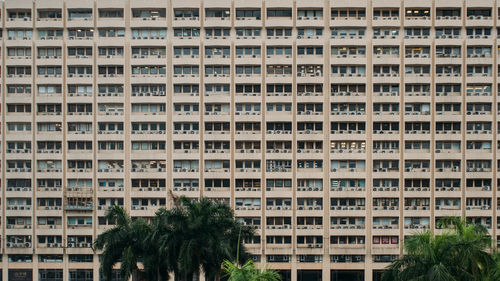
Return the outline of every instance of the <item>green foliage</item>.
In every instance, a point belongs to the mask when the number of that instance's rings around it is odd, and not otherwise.
[[[439,235],[435,235],[428,231],[411,236],[406,239],[404,245],[405,255],[392,263],[383,274],[382,281],[474,281],[499,280],[500,258],[497,252],[492,255],[491,239],[486,228],[480,225],[468,224],[459,218],[445,218],[439,222],[438,226],[451,229]]]
[[[496,280],[496,281],[500,280],[500,252],[495,252],[493,255],[494,264],[490,270],[489,273],[488,278],[485,279],[488,281],[492,281]]]
[[[265,268],[262,270],[258,269],[252,261],[253,260],[249,260],[244,264],[241,267],[237,264],[233,263],[226,259],[223,264],[223,269],[228,277],[228,281],[277,281],[282,280],[280,276],[276,271]]]
[[[163,281],[168,280],[168,273],[173,272],[178,280],[190,280],[200,275],[200,269],[210,281],[221,275],[221,268],[223,261],[227,259],[234,260],[237,254],[238,249],[243,249],[243,243],[239,238],[240,232],[242,238],[250,238],[253,234],[252,229],[236,220],[232,211],[227,205],[213,202],[203,197],[200,201],[193,201],[184,197],[179,197],[172,209],[159,209],[152,221],[148,223],[141,219],[132,221],[122,207],[114,206],[108,212],[106,218],[117,223],[115,227],[104,232],[96,240],[95,249],[103,251],[103,260],[101,264],[101,271],[104,277],[110,279],[113,266],[120,261],[122,275],[125,281],[138,271],[138,260],[144,266],[144,277],[148,280],[154,280]],[[240,254],[245,258],[249,255],[243,250]]]
[[[164,210],[161,215],[163,221],[160,223],[169,229],[169,235],[160,235],[159,240],[163,251],[172,251],[170,259],[172,263],[176,263],[176,271],[186,278],[194,274],[198,274],[200,267],[209,280],[214,278],[220,274],[222,262],[226,259],[234,259],[239,244],[242,249],[242,242],[238,242],[238,234],[241,229],[243,237],[250,237],[252,233],[251,229],[235,220],[232,210],[225,204],[214,203],[208,199],[202,198],[198,203],[184,197],[180,197],[177,206],[170,210]]]
[[[106,219],[116,223],[115,227],[104,232],[98,236],[94,244],[94,249],[99,250],[103,250],[101,266],[101,272],[105,280],[111,280],[113,266],[121,261],[121,275],[124,280],[128,280],[131,275],[136,277],[138,269],[137,263],[143,257],[147,242],[144,239],[151,230],[150,226],[143,220],[139,219],[132,221],[123,208],[118,206],[112,206],[106,215]]]

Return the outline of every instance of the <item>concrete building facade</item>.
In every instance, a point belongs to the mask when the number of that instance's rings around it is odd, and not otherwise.
[[[99,257],[90,247],[98,234],[112,226],[103,217],[109,205],[122,204],[133,217],[151,217],[159,207],[168,207],[170,192],[194,198],[202,196],[229,204],[244,222],[255,226],[257,237],[246,244],[255,261],[267,264],[281,272],[285,280],[378,280],[380,271],[402,252],[403,237],[428,228],[437,232],[436,223],[441,217],[458,215],[486,226],[496,242],[499,238],[498,194],[500,131],[498,100],[500,1],[486,0],[293,0],[187,0],[7,0],[1,3],[0,20],[1,94],[1,280],[59,280],[82,281],[99,280]]]

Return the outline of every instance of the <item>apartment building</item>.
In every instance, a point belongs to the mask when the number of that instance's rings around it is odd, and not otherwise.
[[[445,216],[457,215],[486,226],[496,241],[500,240],[498,208],[500,127],[498,98],[500,1],[486,0],[205,0],[7,0],[1,3],[0,20],[1,94],[1,280],[26,281],[99,281],[99,255],[90,248],[97,235],[113,225],[103,218],[109,205],[123,205],[135,217],[151,217],[158,208],[171,205],[170,193],[195,198],[202,196],[231,205],[240,219],[256,228],[257,237],[246,244],[254,260],[279,270],[284,280],[379,281],[381,270],[402,252],[404,237],[427,228],[437,232],[436,221]]]

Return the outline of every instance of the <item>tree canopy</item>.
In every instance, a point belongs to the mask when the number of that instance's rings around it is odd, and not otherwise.
[[[102,251],[102,261],[100,270],[105,280],[111,280],[112,268],[120,262],[121,277],[126,281],[131,276],[137,281],[140,264],[142,265],[142,276],[148,280],[154,280],[163,281],[168,280],[169,273],[173,273],[176,280],[186,281],[196,279],[203,273],[209,281],[221,277],[223,260],[235,260],[239,248],[243,258],[248,257],[243,245],[243,240],[253,236],[253,230],[236,219],[232,210],[226,204],[216,203],[206,198],[198,200],[192,200],[185,197],[176,198],[174,206],[169,209],[162,208],[158,210],[150,223],[141,218],[132,219],[122,207],[116,206],[111,207],[105,216],[107,220],[115,222],[115,226],[99,235],[94,245],[95,250]]]
[[[476,224],[469,224],[457,217],[443,219],[438,223],[438,227],[447,229],[437,236],[429,231],[406,237],[404,244],[405,254],[390,265],[384,273],[382,279],[384,281],[487,281],[499,280],[500,264],[499,254],[494,252],[491,238],[487,230],[484,226]]]

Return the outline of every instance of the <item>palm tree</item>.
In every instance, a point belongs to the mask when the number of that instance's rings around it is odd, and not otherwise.
[[[412,280],[445,281],[458,281],[453,277],[454,271],[452,265],[453,265],[451,257],[448,253],[450,246],[447,234],[440,236],[434,236],[429,230],[424,233],[413,236],[407,238],[404,244],[406,255],[395,261],[387,268],[382,277],[382,281],[408,281]]]
[[[169,251],[165,248],[160,247],[160,244],[158,239],[160,232],[163,236],[169,232],[161,222],[162,220],[162,213],[166,210],[163,208],[156,212],[150,225],[150,231],[144,239],[145,242],[143,260],[145,280],[165,281],[169,280],[169,272],[174,268],[170,265],[174,264],[168,257]]]
[[[489,272],[489,274],[487,278],[485,278],[485,281],[493,281],[500,280],[500,252],[497,251],[493,253],[493,257],[494,263],[490,269]]]
[[[458,217],[451,217],[440,220],[440,225],[444,227],[451,227],[453,230],[453,255],[456,259],[459,275],[458,280],[482,280],[487,274],[487,268],[490,268],[494,262],[491,252],[491,243],[492,241],[487,229],[483,225],[477,224],[468,224],[463,220]]]
[[[447,218],[439,222],[438,226],[447,227],[451,227],[452,231],[448,231],[436,236],[429,231],[411,236],[406,239],[404,246],[406,254],[391,264],[383,275],[383,281],[418,281],[422,280],[431,281],[478,281],[483,280],[488,274],[492,265],[494,264],[490,253],[491,247],[491,240],[486,229],[482,225],[468,224],[458,218]]]
[[[252,229],[236,220],[232,211],[227,205],[213,202],[203,197],[199,202],[183,197],[175,198],[173,209],[159,209],[150,224],[142,219],[132,220],[122,207],[112,206],[106,215],[107,220],[115,222],[115,226],[99,235],[95,243],[95,249],[103,251],[102,256],[101,271],[106,280],[110,280],[113,266],[121,261],[121,273],[125,281],[131,276],[136,281],[139,269],[138,264],[140,260],[144,269],[142,274],[148,280],[167,281],[169,272],[174,272],[176,280],[189,281],[198,279],[202,270],[207,280],[219,279],[223,261],[227,259],[233,260],[239,249],[243,249],[243,244],[239,237],[240,232],[242,238],[250,238],[253,234]],[[242,255],[248,258],[248,254],[243,250]]]
[[[176,280],[189,280],[190,273],[179,270],[179,257],[180,247],[184,240],[184,232],[183,230],[186,226],[187,220],[185,219],[185,215],[182,209],[177,207],[169,210],[163,208],[158,210],[153,222],[153,230],[150,236],[149,240],[153,241],[157,241],[158,246],[159,256],[161,258],[162,262],[166,264],[167,270],[173,272]],[[181,277],[181,271],[183,275]]]
[[[159,216],[164,228],[168,230],[159,232],[156,238],[159,242],[163,252],[169,252],[165,258],[177,265],[173,270],[177,280],[197,280],[202,270],[207,280],[219,279],[222,264],[225,259],[234,259],[238,247],[243,247],[242,242],[237,239],[240,230],[244,238],[252,236],[252,232],[250,228],[235,220],[232,210],[225,204],[215,203],[206,198],[201,198],[198,202],[184,197],[179,197],[173,209],[162,211]]]
[[[111,280],[113,266],[120,262],[122,267],[120,269],[123,280],[128,280],[131,275],[133,281],[137,280],[139,271],[138,263],[145,254],[144,248],[146,244],[144,238],[150,233],[151,229],[147,222],[141,219],[132,220],[123,208],[115,205],[110,208],[105,216],[106,220],[115,222],[115,227],[104,232],[98,236],[94,244],[94,250],[102,250],[102,260],[100,270],[105,280]]]
[[[226,274],[229,278],[228,281],[277,281],[282,280],[280,276],[276,271],[265,268],[262,270],[258,269],[252,261],[251,259],[244,264],[240,267],[237,263],[233,263],[227,260],[224,261],[223,268]]]

